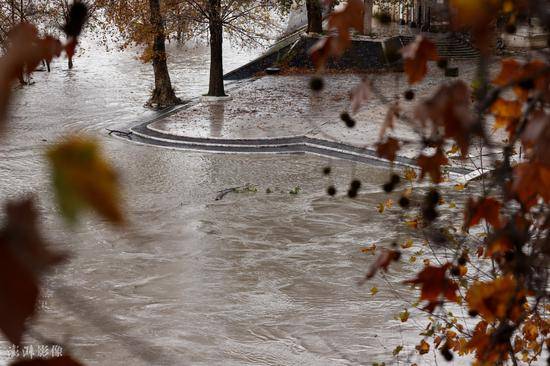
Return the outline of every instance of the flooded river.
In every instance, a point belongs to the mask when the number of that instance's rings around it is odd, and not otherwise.
[[[354,365],[384,361],[388,364],[432,364],[435,355],[411,356],[427,321],[411,310],[411,320],[404,324],[394,318],[414,299],[400,283],[422,264],[407,261],[394,266],[385,279],[379,278],[360,288],[357,284],[374,258],[360,251],[370,244],[387,245],[397,237],[396,227],[402,224],[395,215],[379,215],[376,206],[388,198],[379,188],[388,177],[388,169],[304,155],[228,155],[184,152],[137,145],[107,136],[105,128],[124,129],[152,113],[142,107],[152,86],[151,66],[140,64],[131,53],[106,52],[90,45],[69,72],[64,63],[56,63],[51,74],[36,73],[33,85],[18,90],[9,128],[0,145],[0,187],[2,200],[36,192],[44,218],[44,232],[56,247],[72,252],[72,260],[47,278],[40,312],[32,328],[49,339],[66,344],[77,358],[90,365]],[[69,133],[84,134],[99,138],[105,153],[118,170],[123,181],[126,211],[132,225],[120,231],[93,216],[86,217],[78,227],[69,230],[60,220],[53,200],[43,153],[47,147]],[[207,91],[208,53],[204,47],[188,49],[169,46],[171,75],[178,95],[186,99]],[[333,183],[344,193],[353,177],[363,180],[363,194],[354,201],[341,194],[334,199],[325,195],[326,186]],[[226,71],[248,61],[257,51],[238,53],[226,45]],[[215,201],[216,191],[249,183],[259,187],[256,193],[230,193],[222,201]],[[0,342],[0,363],[8,363],[8,344]],[[330,179],[320,173],[327,164],[334,166]],[[391,357],[392,350],[403,343],[405,348],[398,357]],[[44,340],[27,338],[26,345],[39,345]],[[388,282],[406,298],[398,301]],[[288,193],[295,187],[302,188],[297,196]],[[380,291],[374,297],[369,291],[375,285]]]

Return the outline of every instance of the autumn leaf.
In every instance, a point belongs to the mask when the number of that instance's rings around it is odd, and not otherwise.
[[[406,308],[403,312],[399,313],[399,318],[401,322],[407,322],[407,321],[409,318],[410,314]]]
[[[406,168],[404,172],[404,177],[407,181],[411,182],[413,181],[417,178],[417,174],[415,170],[416,169],[411,168]]]
[[[550,166],[540,162],[535,161],[533,162],[526,162],[518,164],[513,171],[513,180],[511,189],[516,195],[520,202],[524,204],[528,209],[536,203],[538,197],[541,197],[546,203],[550,202]]]
[[[7,339],[12,343],[17,345],[20,344],[25,328],[25,322],[35,313],[35,306],[39,295],[39,291],[36,279],[23,264],[19,263],[15,256],[7,249],[3,240],[0,240],[0,329]]]
[[[413,84],[419,82],[424,78],[428,71],[427,64],[428,61],[436,61],[439,59],[436,47],[434,43],[422,35],[418,35],[415,40],[400,50],[404,60],[404,70],[408,77],[409,84]]]
[[[520,137],[523,145],[526,150],[526,155],[533,160],[545,161],[550,154],[550,144],[547,143],[550,141],[550,115],[542,111],[535,111],[530,117]]]
[[[25,329],[25,322],[35,313],[35,306],[39,296],[38,277],[41,273],[48,270],[54,265],[64,260],[66,256],[56,254],[49,251],[39,232],[38,225],[38,215],[32,199],[26,199],[19,202],[9,202],[6,206],[6,213],[3,226],[0,231],[0,329],[9,341],[15,344],[19,344]]]
[[[408,240],[404,242],[401,246],[402,249],[406,249],[412,247],[413,245],[413,241],[412,239],[408,239]]]
[[[51,358],[45,359],[47,358],[38,358],[30,360],[26,360],[18,361],[11,363],[10,366],[82,366],[81,363],[68,356],[63,356],[61,357]]]
[[[491,107],[491,113],[495,116],[495,120],[494,129],[505,128],[508,132],[511,137],[515,132],[517,123],[518,123],[521,116],[522,103],[519,101],[511,101],[500,98],[495,101]]]
[[[379,291],[377,287],[372,287],[370,291],[371,295],[374,296],[379,292]]]
[[[422,153],[417,159],[417,165],[421,168],[420,181],[428,174],[434,183],[439,183],[442,181],[442,177],[441,166],[448,164],[448,160],[441,148],[438,148],[433,156],[428,156]]]
[[[400,147],[399,142],[396,138],[389,137],[385,142],[376,144],[377,155],[382,158],[386,159],[390,161],[394,161],[396,157],[396,154]]]
[[[500,363],[508,358],[509,345],[507,341],[498,341],[498,339],[495,335],[496,329],[490,329],[487,322],[483,320],[477,324],[470,339],[465,346],[467,352],[476,351],[476,357],[480,364],[486,364],[495,365]]]
[[[370,254],[374,255],[375,252],[377,247],[376,244],[373,244],[373,245],[361,249],[361,252],[368,254]]]
[[[52,167],[54,186],[57,198],[62,214],[71,222],[75,222],[78,214],[83,208],[89,207],[94,209],[99,214],[116,225],[124,222],[120,206],[120,196],[117,175],[100,153],[97,144],[93,141],[77,137],[73,137],[49,150],[47,155]]]
[[[424,300],[428,301],[427,309],[433,309],[439,302],[441,297],[442,297],[450,301],[457,302],[457,297],[456,292],[458,288],[457,284],[448,278],[446,274],[449,268],[452,266],[451,263],[447,263],[439,267],[431,266],[425,267],[417,276],[417,278],[410,280],[404,282],[408,284],[421,285],[421,290],[420,301]]]
[[[419,353],[421,355],[428,353],[430,348],[429,344],[424,340],[421,340],[420,344],[415,347],[415,348]]]
[[[367,102],[371,99],[372,94],[371,81],[365,78],[359,85],[352,90],[351,95],[351,110],[354,114],[358,112],[363,104]]]
[[[328,31],[336,31],[336,34],[321,38],[309,51],[316,68],[322,68],[326,63],[330,57],[340,57],[351,44],[351,37],[349,31],[350,27],[362,32],[363,26],[363,2],[360,0],[349,0],[342,9],[333,11],[329,16],[328,27]]]
[[[402,351],[403,347],[404,346],[398,345],[400,346],[396,346],[392,353],[394,357],[395,356],[396,356]]]
[[[400,113],[401,113],[401,108],[398,100],[390,105],[386,113],[385,119],[380,131],[379,136],[379,140],[382,140],[385,134],[388,129],[392,129],[393,131],[395,118],[398,118]]]
[[[501,69],[499,73],[493,81],[493,84],[499,86],[506,86],[515,82],[513,89],[516,95],[521,101],[526,101],[532,89],[544,93],[548,93],[548,84],[550,80],[550,71],[548,68],[548,64],[539,60],[533,60],[524,64],[515,59],[508,58],[501,61]],[[526,88],[521,85],[520,81],[524,79],[532,79],[532,88]]]
[[[488,322],[506,318],[513,320],[518,320],[523,312],[523,299],[526,294],[525,290],[518,290],[517,283],[513,276],[507,276],[499,277],[492,281],[482,282],[476,282],[470,286],[466,295],[466,300],[470,310],[479,314]]]
[[[400,259],[401,255],[399,251],[395,250],[383,249],[382,253],[378,257],[371,267],[369,271],[366,275],[364,280],[360,282],[360,284],[364,283],[366,280],[371,278],[381,269],[387,272],[388,268],[391,263]]]
[[[348,0],[345,6],[340,10],[333,11],[329,17],[328,26],[328,30],[337,30],[339,41],[347,47],[350,41],[349,29],[353,28],[358,31],[362,31],[364,22],[363,13],[364,4],[362,0]]]
[[[471,136],[483,137],[483,130],[479,125],[472,109],[471,96],[470,87],[464,82],[459,80],[449,84],[445,84],[439,87],[432,97],[424,101],[416,106],[414,112],[415,117],[421,124],[424,128],[430,124],[432,131],[437,131],[443,128],[444,132],[444,137],[454,140],[459,147],[463,158],[467,158]]]
[[[480,223],[481,219],[486,219],[484,220],[496,229],[498,229],[502,227],[500,216],[501,203],[497,200],[491,197],[483,198],[476,200],[470,197],[465,210],[465,226],[468,228],[476,225]]]

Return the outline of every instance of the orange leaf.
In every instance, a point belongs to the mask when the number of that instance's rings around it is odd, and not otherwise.
[[[526,64],[522,64],[517,60],[508,58],[503,60],[501,63],[501,71],[493,81],[493,84],[500,86],[504,86],[508,84],[517,82],[523,79],[533,78],[533,89],[544,93],[548,93],[548,84],[550,80],[550,70],[543,71],[548,67],[548,64],[539,60],[533,60]],[[524,101],[528,98],[530,90],[519,85],[514,85],[514,91],[520,100]]]
[[[421,293],[420,300],[427,300],[429,303],[429,308],[433,309],[433,304],[437,304],[441,297],[445,298],[450,301],[457,302],[457,297],[456,292],[458,289],[458,285],[453,281],[447,278],[446,274],[448,269],[452,266],[451,263],[447,263],[440,267],[426,266],[417,276],[417,278],[411,280],[405,281],[405,283],[417,285],[417,284],[421,285]]]
[[[426,341],[422,340],[421,340],[420,344],[415,347],[418,352],[422,355],[428,353],[430,348],[429,344]]]
[[[416,37],[415,41],[400,50],[404,60],[404,72],[408,75],[409,83],[412,84],[419,82],[424,78],[428,71],[427,64],[428,61],[437,61],[439,58],[437,54],[437,50],[435,45],[432,41],[420,35]]]
[[[511,137],[514,133],[516,128],[517,123],[521,116],[522,103],[518,101],[510,101],[500,98],[495,101],[491,107],[491,112],[496,118],[494,127],[495,129],[502,128],[506,128]]]
[[[516,280],[511,276],[499,277],[492,281],[484,282],[477,282],[470,286],[466,296],[466,300],[471,311],[474,311],[481,315],[486,321],[491,322],[500,319],[508,318],[514,321],[520,318],[523,311],[523,299],[526,294],[525,290],[518,290]]]

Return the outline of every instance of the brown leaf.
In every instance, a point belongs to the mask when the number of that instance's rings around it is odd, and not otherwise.
[[[357,113],[360,109],[362,105],[370,100],[372,95],[371,82],[369,79],[364,79],[359,85],[352,90],[351,97],[351,110],[353,114]]]
[[[463,158],[467,157],[471,136],[476,135],[482,136],[482,130],[478,128],[477,121],[471,107],[471,97],[470,88],[463,81],[459,80],[449,84],[442,85],[431,98],[424,101],[415,108],[415,116],[421,123],[424,128],[430,121],[432,126],[432,131],[435,132],[442,128],[444,129],[444,137],[454,139],[459,147]]]
[[[394,122],[395,118],[399,117],[400,111],[401,113],[401,108],[398,102],[396,101],[390,105],[386,114],[384,122],[380,131],[379,138],[382,139],[388,129],[392,129],[393,131],[394,126]]]
[[[369,271],[366,275],[362,283],[368,279],[372,278],[378,271],[380,268],[386,272],[388,271],[388,268],[392,261],[397,261],[400,259],[401,253],[396,250],[383,249],[382,253],[378,256],[376,260],[372,265]]]
[[[424,340],[421,340],[420,344],[415,347],[415,348],[419,353],[421,355],[428,353],[430,348],[429,344]]]
[[[34,276],[28,270],[25,266],[20,263],[7,247],[4,240],[0,239],[0,329],[8,340],[12,343],[17,345],[20,344],[25,328],[25,323],[34,313],[36,304],[39,294],[38,284]]]
[[[533,160],[544,161],[550,156],[550,144],[547,142],[550,141],[550,115],[545,113],[542,111],[535,111],[527,123],[523,132],[521,135],[521,140],[524,147],[527,151],[527,156]]]
[[[329,17],[328,26],[328,31],[336,31],[336,34],[321,38],[309,51],[316,68],[322,68],[326,63],[330,57],[340,57],[351,44],[351,37],[349,31],[350,28],[354,28],[359,31],[362,31],[363,25],[363,2],[360,0],[349,0],[343,9],[332,12]]]
[[[421,285],[421,293],[420,300],[425,300],[429,302],[429,304],[435,303],[435,304],[439,303],[441,297],[445,298],[450,301],[457,302],[457,297],[456,292],[458,289],[458,285],[453,281],[447,278],[446,274],[448,269],[452,266],[451,263],[447,263],[440,267],[426,266],[417,276],[417,278],[410,280],[404,282],[408,284]],[[433,307],[429,306],[433,310]]]
[[[538,197],[541,197],[546,203],[550,202],[550,166],[540,162],[535,161],[533,162],[526,162],[518,164],[514,169],[514,176],[511,189],[516,195],[520,202],[524,204],[528,208],[532,206],[536,203]]]
[[[544,93],[548,93],[550,78],[550,70],[547,69],[549,65],[543,61],[537,60],[530,61],[529,63],[523,64],[514,59],[508,58],[501,61],[501,69],[497,77],[493,80],[493,84],[500,86],[505,86],[511,83],[516,83],[523,79],[527,79],[532,78],[533,82],[533,88],[531,89]],[[529,88],[525,88],[518,84],[514,85],[514,91],[518,98],[523,101],[527,100],[531,90]]]
[[[437,148],[436,152],[433,156],[429,156],[422,154],[417,158],[417,165],[421,168],[421,172],[419,180],[423,180],[424,176],[429,173],[431,180],[435,183],[439,183],[442,181],[442,177],[441,166],[448,164],[448,160],[441,148]]]
[[[439,58],[435,44],[424,36],[418,35],[415,40],[415,41],[400,50],[404,60],[404,70],[408,77],[409,83],[412,84],[419,82],[426,76],[428,70],[427,65],[427,61],[437,61]]]
[[[476,225],[480,223],[481,219],[484,219],[497,230],[502,227],[500,216],[501,203],[497,200],[491,197],[485,198],[481,198],[477,201],[470,197],[465,211],[465,226],[468,228]]]
[[[377,143],[376,145],[377,151],[377,155],[382,158],[386,159],[393,162],[395,160],[397,151],[400,149],[399,141],[394,138],[390,137],[383,143]]]
[[[339,41],[345,44],[350,41],[349,29],[353,28],[358,31],[362,31],[364,22],[363,13],[364,5],[362,0],[348,0],[346,5],[340,10],[336,10],[330,15],[328,23],[328,30],[337,30]]]
[[[29,360],[16,361],[16,362],[10,364],[10,366],[82,366],[81,363],[68,356],[61,356],[63,357],[51,358],[47,359],[43,358],[40,358]]]
[[[38,229],[38,215],[31,198],[18,202],[11,202],[6,205],[6,213],[5,222],[0,232],[0,329],[11,343],[19,344],[25,328],[25,322],[34,314],[36,302],[39,296],[38,277],[41,273],[63,260],[65,256],[51,253],[42,239]]]

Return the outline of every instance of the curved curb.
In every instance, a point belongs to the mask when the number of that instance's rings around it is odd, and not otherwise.
[[[163,133],[157,130],[153,130],[148,127],[151,122],[146,122],[129,129],[133,134],[122,138],[141,144],[187,151],[233,154],[303,154],[308,153],[325,157],[339,159],[380,166],[387,166],[392,165],[390,161],[378,157],[375,150],[333,141],[305,136],[296,136],[273,138],[235,139],[221,138],[204,138],[185,136],[180,136]],[[450,167],[449,172],[454,180],[458,180],[472,174],[472,170],[459,167]],[[394,162],[394,165],[418,169],[415,160],[399,155]]]

